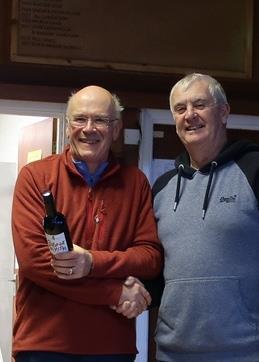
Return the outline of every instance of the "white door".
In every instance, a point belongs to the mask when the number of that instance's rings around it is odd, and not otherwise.
[[[14,274],[14,269],[15,259],[12,239],[11,235],[11,209],[13,190],[16,178],[16,173],[17,167],[16,163],[0,162],[0,200],[1,204],[0,211],[0,244],[1,248],[0,257],[0,294],[1,298],[0,309],[0,349],[1,347],[0,362],[1,360],[1,354],[3,362],[11,362],[12,336],[13,314],[13,302],[15,289]]]

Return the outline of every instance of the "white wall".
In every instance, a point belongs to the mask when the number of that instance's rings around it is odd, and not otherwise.
[[[18,148],[19,132],[21,128],[25,126],[33,123],[38,122],[46,118],[47,117],[24,116],[14,115],[0,114],[0,162],[13,162],[18,163]]]
[[[0,243],[1,247],[0,260],[0,293],[1,297],[0,310],[0,345],[2,357],[4,362],[10,362],[11,358],[12,336],[13,302],[13,298],[15,290],[14,265],[14,259],[15,261],[11,232],[11,212],[13,189],[16,177],[16,163],[8,162],[0,162],[0,198],[1,202],[0,215]]]

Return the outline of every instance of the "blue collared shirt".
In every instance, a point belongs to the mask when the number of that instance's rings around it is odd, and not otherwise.
[[[94,187],[97,183],[108,165],[108,161],[102,162],[95,172],[93,173],[91,173],[86,162],[84,161],[78,160],[80,161],[74,160],[73,161],[78,171],[83,177],[85,181],[90,187]]]

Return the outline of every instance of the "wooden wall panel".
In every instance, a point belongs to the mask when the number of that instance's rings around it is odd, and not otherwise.
[[[73,0],[67,0],[36,2],[32,0],[12,0],[13,7],[12,18],[12,27],[11,60],[30,63],[67,65],[120,70],[164,73],[168,74],[189,72],[191,70],[201,70],[220,76],[243,78],[251,78],[252,52],[253,10],[253,0],[221,0],[210,2],[206,0],[197,0],[193,2],[188,0],[153,2],[149,0],[130,0],[106,2],[102,0],[89,1]]]

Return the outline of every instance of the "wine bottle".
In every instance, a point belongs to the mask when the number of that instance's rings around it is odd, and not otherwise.
[[[43,220],[43,226],[48,244],[50,249],[51,253],[55,255],[56,254],[65,252],[73,250],[73,245],[71,240],[70,235],[65,216],[61,213],[57,211],[54,199],[52,193],[49,191],[47,191],[42,194],[44,203],[45,209],[46,214]]]

